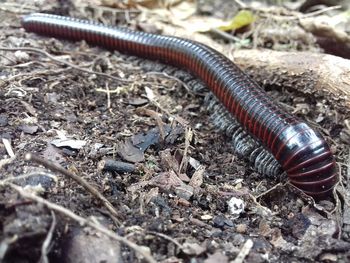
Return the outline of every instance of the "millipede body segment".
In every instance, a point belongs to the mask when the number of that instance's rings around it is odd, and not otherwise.
[[[322,198],[330,194],[338,179],[335,159],[328,145],[322,136],[308,125],[289,114],[274,104],[265,91],[261,88],[232,62],[226,57],[208,46],[197,42],[176,37],[152,34],[134,31],[124,28],[112,27],[88,21],[54,15],[35,13],[23,17],[22,22],[23,27],[28,31],[44,35],[71,40],[84,40],[91,44],[150,59],[158,60],[188,70],[202,80],[214,94],[217,98],[244,128],[250,134],[272,153],[287,174],[291,183],[306,193],[317,198]]]

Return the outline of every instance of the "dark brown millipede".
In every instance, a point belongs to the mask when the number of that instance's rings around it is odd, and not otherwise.
[[[253,137],[262,143],[274,156],[288,175],[290,182],[295,186],[311,196],[318,198],[324,198],[331,193],[338,179],[335,159],[323,137],[303,122],[278,107],[259,86],[226,57],[208,46],[197,42],[176,37],[159,35],[133,31],[125,28],[112,27],[88,21],[54,15],[35,13],[23,17],[22,24],[25,29],[39,34],[72,40],[84,40],[90,43],[109,49],[127,53],[150,59],[159,60],[190,71],[204,82],[227,109]]]

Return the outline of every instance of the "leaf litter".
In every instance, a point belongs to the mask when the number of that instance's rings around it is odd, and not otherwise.
[[[117,52],[111,53],[87,45],[43,38],[19,30],[1,27],[4,32],[0,38],[5,44],[24,43],[31,46],[44,48],[66,58],[84,68],[91,63],[91,54],[100,54],[109,60],[109,66],[92,68],[99,74],[91,76],[64,69],[64,66],[24,51],[1,53],[1,64],[7,70],[1,78],[0,135],[3,140],[0,149],[1,160],[7,160],[1,167],[0,219],[2,223],[0,259],[12,260],[15,256],[33,262],[46,253],[51,259],[60,258],[60,249],[69,254],[74,253],[57,240],[50,240],[54,250],[46,250],[42,244],[49,230],[52,217],[50,210],[62,219],[54,228],[56,235],[76,246],[86,247],[79,225],[90,224],[94,231],[86,230],[91,237],[89,246],[98,260],[103,260],[99,248],[110,247],[126,262],[134,262],[143,258],[152,263],[150,254],[159,261],[173,262],[244,262],[282,262],[286,259],[301,262],[319,261],[324,262],[347,261],[349,245],[348,213],[332,202],[322,204],[323,209],[288,185],[276,186],[252,170],[247,164],[235,158],[224,135],[217,134],[200,107],[187,105],[201,105],[201,100],[178,86],[174,88],[174,80],[148,76]],[[103,21],[117,17],[136,28],[138,23],[147,28],[167,34],[193,38],[216,48],[231,57],[232,48],[238,47],[231,41],[244,40],[247,47],[261,47],[279,50],[320,50],[319,39],[327,32],[346,47],[348,37],[342,38],[345,23],[337,16],[320,35],[320,24],[313,16],[273,6],[269,8],[252,4],[247,10],[254,14],[254,20],[241,21],[232,23],[227,35],[213,34],[212,29],[225,25],[234,15],[224,18],[214,15],[221,10],[206,9],[212,16],[201,15],[197,3],[193,1],[165,1],[162,5],[157,1],[103,1],[104,7],[99,8],[101,1],[91,1],[89,7],[76,1],[69,12]],[[53,204],[45,205],[43,200],[26,195],[8,182],[22,176],[31,178],[34,166],[23,161],[23,156],[28,151],[56,162],[83,178],[105,196],[118,211],[115,218],[109,214],[107,208],[78,184],[54,171],[41,170],[32,180],[16,182],[23,187],[41,184],[46,188],[37,192]],[[322,125],[328,121],[326,109],[316,105],[315,100],[324,103],[322,97],[312,96],[300,101],[304,94],[289,90],[282,92],[271,84],[269,92],[294,109],[299,116],[304,115]],[[123,92],[114,93],[104,89],[106,81],[102,76],[114,72],[125,79],[134,80],[132,84],[123,84]],[[99,169],[99,162],[106,157],[111,157],[114,162],[128,162],[136,164],[135,169],[124,172]],[[108,239],[97,238],[106,232],[109,237],[119,240],[115,233],[129,238],[133,243],[123,242],[121,251]],[[17,23],[16,10],[20,11],[19,5],[3,5],[16,13],[3,13],[6,23]],[[338,158],[348,163],[344,157],[348,144],[335,139],[338,149]],[[136,112],[140,106],[159,113],[159,119]],[[85,221],[63,210],[55,210],[54,202],[90,220]],[[54,129],[64,131],[81,140],[57,138]],[[36,118],[35,124],[23,124],[23,111]],[[338,123],[349,119],[348,110],[338,112]],[[112,91],[119,86],[116,79],[107,77]],[[131,15],[138,18],[130,21],[124,8],[133,8]],[[345,207],[349,204],[347,192],[340,196]],[[14,67],[19,63],[28,63],[38,61],[30,67]],[[347,126],[341,124],[339,130],[345,134]],[[85,249],[80,249],[78,257],[84,258]],[[51,174],[56,178],[54,183],[46,178]],[[187,125],[198,128],[189,133]],[[148,235],[146,231],[154,231],[160,235]],[[291,27],[293,34],[284,34]],[[94,10],[94,16],[90,16],[89,10]],[[195,116],[192,109],[200,111]],[[56,8],[60,5],[53,4],[50,8]],[[105,229],[114,229],[112,234]],[[181,124],[173,125],[181,119]]]

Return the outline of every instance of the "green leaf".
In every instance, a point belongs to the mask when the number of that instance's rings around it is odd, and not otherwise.
[[[236,14],[228,25],[224,26],[219,26],[221,27],[217,28],[223,31],[235,30],[248,25],[254,22],[255,18],[252,12],[247,10],[241,10]]]

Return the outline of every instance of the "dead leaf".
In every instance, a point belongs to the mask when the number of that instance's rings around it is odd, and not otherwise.
[[[194,190],[192,186],[185,184],[183,184],[179,186],[176,186],[174,190],[177,196],[185,200],[189,200],[193,195],[194,192],[192,191]]]
[[[200,188],[200,187],[203,183],[203,175],[205,171],[205,167],[204,166],[200,166],[194,173],[192,176],[191,181],[190,179],[189,185],[190,185],[195,188]]]
[[[182,1],[182,2],[170,8],[169,9],[173,17],[175,17],[180,20],[185,20],[192,16],[192,15],[196,13],[197,10],[196,3],[197,5],[196,1]]]
[[[8,117],[6,115],[2,114],[0,114],[0,127],[4,127],[8,125]]]
[[[170,171],[169,172],[165,172],[161,173],[157,176],[152,178],[149,182],[149,184],[156,186],[157,186],[161,189],[168,191],[172,189],[174,189],[179,186],[185,185],[175,173],[176,172]]]
[[[208,257],[205,261],[204,259],[204,263],[215,263],[219,262],[221,263],[225,263],[229,262],[229,261],[228,257],[221,252],[219,251],[218,251],[213,254],[208,256]]]
[[[217,28],[223,26],[227,24],[227,22],[221,19],[212,17],[195,15],[196,11],[196,4],[193,2],[189,2],[185,1],[180,4],[169,9],[160,8],[149,10],[151,9],[143,9],[140,17],[140,21],[144,21],[155,25],[164,31],[164,26],[168,29],[173,31],[175,30],[180,33],[174,35],[183,36],[186,35],[179,32],[179,28],[183,28],[186,34],[190,34],[200,32],[208,32],[213,28]],[[165,34],[169,35],[173,35],[175,34],[165,29]],[[164,20],[167,23],[163,23]]]
[[[283,237],[280,230],[276,228],[275,227],[272,231],[272,236],[270,242],[275,248],[281,249],[284,251],[292,252],[297,248],[291,243],[286,241]]]
[[[161,140],[160,132],[158,127],[153,128],[149,130],[145,133],[142,132],[132,136],[131,138],[127,138],[124,142],[119,143],[117,147],[117,153],[126,161],[135,163],[144,161],[144,152],[152,145],[158,145],[165,142],[166,144],[175,142],[175,141],[183,132],[183,127],[177,124],[174,128],[169,125],[164,125],[163,128],[165,136],[165,141]]]
[[[127,102],[129,105],[138,106],[142,106],[146,105],[149,101],[147,99],[143,98],[132,98],[127,101]]]
[[[200,32],[201,33],[208,32],[213,28],[217,28],[226,24],[227,24],[227,22],[221,19],[220,19],[213,17],[192,16],[186,20],[180,20],[176,18],[172,18],[172,24],[178,26],[179,26],[185,29],[190,33],[196,33]]]
[[[130,139],[127,139],[127,140],[118,144],[117,148],[117,152],[123,160],[134,163],[141,162],[145,161],[144,160],[144,151],[134,146]]]
[[[170,169],[176,171],[180,170],[179,169],[179,164],[175,157],[172,155],[170,149],[164,149],[166,150],[162,151],[159,153],[161,161],[161,164],[165,170],[169,170]]]
[[[83,140],[65,139],[56,139],[51,141],[51,144],[59,148],[62,147],[69,147],[69,148],[78,150],[85,146],[87,142]]]
[[[187,242],[183,244],[182,249],[182,250],[185,254],[193,256],[197,256],[205,252],[206,250],[206,248],[205,247],[200,245],[196,243],[187,243]]]
[[[55,147],[50,144],[48,144],[46,148],[42,153],[45,158],[59,164],[64,162],[65,160],[65,159],[61,154],[61,150]]]
[[[145,194],[144,199],[145,201],[144,202],[146,206],[154,197],[158,196],[159,192],[159,188],[157,187],[155,187],[151,189]]]
[[[161,140],[159,128],[157,127],[153,128],[145,133],[140,133],[131,137],[132,142],[134,146],[136,146],[141,150],[145,151],[149,146],[154,145],[160,144],[164,140]],[[181,125],[177,125],[173,127],[169,125],[165,125],[164,124],[163,129],[165,136],[165,143],[168,144],[168,143],[173,144],[178,137],[185,132]]]
[[[31,134],[31,135],[36,133],[37,132],[39,127],[35,125],[27,125],[25,124],[18,127],[22,132],[23,132],[27,134]]]

